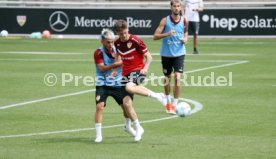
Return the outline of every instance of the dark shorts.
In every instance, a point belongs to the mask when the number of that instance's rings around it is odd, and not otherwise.
[[[185,55],[181,55],[183,56],[173,57],[166,57],[162,56],[162,60],[163,74],[166,76],[171,74],[173,70],[175,72],[183,73],[184,69],[184,63]]]
[[[199,22],[195,22],[191,21],[189,23],[188,29],[189,28],[190,33],[193,35],[194,34],[198,35],[199,33],[199,27],[200,23]]]
[[[96,86],[96,92],[95,96],[96,104],[101,103],[99,102],[104,102],[104,106],[106,105],[106,101],[109,96],[113,97],[119,106],[120,105],[123,103],[123,97],[124,99],[123,93],[123,89],[122,87],[118,87],[102,86]]]
[[[146,77],[146,75],[142,74],[140,74],[140,70],[135,70],[137,71],[134,71],[124,76],[123,76],[121,84],[122,84],[123,88],[123,93],[124,97],[126,96],[130,96],[131,98],[132,100],[133,98],[133,94],[126,91],[125,88],[126,84],[130,82],[135,83],[137,85],[138,85],[142,84]]]

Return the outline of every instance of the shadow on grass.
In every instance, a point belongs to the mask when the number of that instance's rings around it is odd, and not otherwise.
[[[115,136],[111,136],[113,137],[107,136],[103,136],[103,142],[101,143],[95,143],[94,140],[96,138],[92,137],[61,137],[43,138],[35,139],[35,142],[44,144],[48,144],[65,143],[74,143],[79,144],[96,145],[101,145],[126,144],[136,144],[138,143],[134,141],[134,137],[125,135],[119,135]]]

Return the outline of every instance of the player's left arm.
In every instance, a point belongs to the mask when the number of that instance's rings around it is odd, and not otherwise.
[[[148,71],[151,63],[152,61],[152,57],[150,53],[149,54],[149,50],[148,52],[144,53],[144,58],[146,59],[144,67],[140,72],[142,74],[147,74]]]
[[[119,65],[118,66],[118,67],[113,68],[111,75],[111,76],[115,77],[117,74],[117,68],[122,65],[122,61],[120,56],[117,52],[115,55],[114,65],[115,64]]]
[[[188,26],[189,22],[185,16],[184,18],[184,27],[185,25],[184,34],[183,42],[185,45],[188,41]]]
[[[149,51],[148,50],[146,45],[141,39],[137,38],[136,40],[135,38],[136,44],[135,43],[136,50],[137,50],[139,54],[143,54],[143,56],[146,60],[145,59],[145,64],[143,68],[140,71],[141,74],[147,74],[149,68],[152,61],[152,57]]]

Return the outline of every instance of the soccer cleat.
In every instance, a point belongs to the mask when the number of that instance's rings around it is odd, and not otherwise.
[[[157,98],[156,99],[163,105],[161,106],[166,106],[167,101],[166,98],[165,94],[163,93],[157,93]]]
[[[175,110],[175,106],[173,106],[173,105],[168,103],[166,106],[166,113],[171,114],[176,114]]]
[[[171,108],[170,113],[172,114],[176,114],[176,107],[173,105],[171,105]]]
[[[144,134],[144,129],[141,127],[137,129],[136,132],[135,138],[134,138],[136,142],[140,141],[142,138],[143,132]]]
[[[198,50],[195,48],[194,49],[193,54],[199,54]]]
[[[124,129],[124,130],[130,134],[134,137],[136,136],[136,132],[132,127],[128,128],[127,128],[125,124]]]
[[[170,105],[172,104],[167,103],[166,106],[166,113],[170,113],[171,107]]]
[[[101,143],[103,138],[101,137],[103,136],[96,136],[95,142],[97,143]]]

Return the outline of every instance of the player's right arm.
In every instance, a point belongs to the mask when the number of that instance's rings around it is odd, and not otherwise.
[[[166,25],[166,17],[161,20],[159,25],[155,31],[153,38],[153,40],[158,40],[166,37],[169,36],[173,35],[175,32],[172,28],[169,32],[163,33],[162,32],[164,29]]]
[[[104,65],[104,62],[102,53],[100,49],[97,49],[94,53],[94,60],[95,64],[96,64],[101,72],[105,72],[112,69],[119,67],[122,65],[122,62],[116,62],[116,60],[113,64],[109,65]]]
[[[117,52],[115,55],[114,65],[115,64],[117,63],[120,64],[121,67],[122,63],[121,57]],[[114,68],[111,74],[111,76],[115,77],[117,74],[117,68],[118,67]]]

